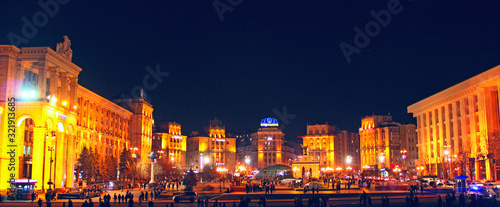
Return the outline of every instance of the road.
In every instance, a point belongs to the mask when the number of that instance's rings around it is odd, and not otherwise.
[[[338,207],[359,207],[359,198],[331,198],[328,203],[328,207],[332,205]],[[172,201],[162,200],[154,201],[154,206],[157,207],[163,206],[162,207],[168,206],[169,207],[173,204],[174,207],[196,207],[198,203],[173,203]],[[293,199],[276,199],[272,200],[267,200],[267,206],[294,206],[294,202]],[[420,206],[431,207],[437,207],[437,200],[436,196],[425,196],[419,198],[420,202]],[[33,207],[37,206],[36,202],[33,203],[29,202],[4,202],[0,206],[25,207]],[[391,200],[390,205],[391,207],[395,206],[402,207],[406,206],[404,196],[390,196],[389,199]],[[373,197],[372,202],[375,207],[381,206],[381,202],[380,197]],[[129,205],[122,203],[120,204],[111,202],[111,207],[126,207]],[[229,200],[224,201],[218,201],[221,203],[225,203],[227,207],[233,206],[233,201]],[[59,207],[63,206],[62,201],[57,201],[52,203],[52,207]],[[73,206],[78,207],[82,206],[82,201],[75,201]],[[254,207],[258,206],[257,200],[252,200],[250,206]],[[146,202],[139,205],[136,201],[134,206],[148,206]],[[213,207],[213,201],[211,201],[208,207]],[[308,205],[307,204],[307,200],[304,200],[304,206]],[[238,206],[239,202],[234,200],[236,206]],[[95,203],[94,206],[98,207],[100,203]],[[45,207],[46,205],[44,202],[43,205]]]

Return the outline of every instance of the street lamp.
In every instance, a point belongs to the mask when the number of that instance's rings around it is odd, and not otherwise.
[[[215,170],[221,174],[220,188],[220,192],[222,192],[221,188],[222,190],[223,180],[223,173],[227,172],[228,170],[225,168],[223,168],[219,167]]]
[[[53,131],[49,132],[46,132],[44,141],[44,145],[43,149],[46,149],[47,145],[46,147],[47,140],[51,138],[51,139],[55,139],[55,132]],[[43,161],[42,172],[43,170],[42,179],[42,190],[44,190],[45,173],[45,169],[46,151],[44,151],[43,157]],[[50,176],[49,177],[50,179]]]
[[[49,180],[48,184],[49,186],[49,190],[53,190],[51,188],[51,186],[53,183],[51,179],[52,173],[52,166],[54,161],[53,158],[53,154],[52,152],[56,151],[55,150],[55,146],[49,146],[48,149],[51,153],[50,163],[50,167]]]
[[[421,176],[423,175],[423,172],[425,168],[424,166],[420,166],[418,167],[417,168],[417,176],[419,176],[419,171]]]
[[[399,152],[402,154],[403,164],[403,169],[404,177],[406,180],[406,174],[407,168],[405,160],[406,160],[406,156],[407,150],[404,149]]]
[[[133,166],[134,166],[133,171],[133,176],[132,191],[133,189],[135,184],[136,170],[136,166],[137,158],[140,157],[140,156],[136,154],[136,150],[137,152],[138,148],[131,148],[129,149],[133,150],[134,153],[132,155],[134,161]]]
[[[448,165],[449,165],[449,160],[448,157],[450,153],[451,152],[447,149],[444,150],[445,160],[446,160]],[[446,175],[449,180],[449,166],[448,166],[446,170]]]
[[[352,162],[352,158],[353,160],[352,156],[347,156],[346,158],[346,162],[349,166]]]

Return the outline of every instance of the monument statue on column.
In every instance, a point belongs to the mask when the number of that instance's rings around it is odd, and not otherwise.
[[[151,158],[151,179],[148,185],[147,184],[148,190],[153,190],[157,187],[157,183],[155,181],[154,170],[154,166],[157,156],[158,155],[154,152],[151,152],[149,155],[150,160]]]

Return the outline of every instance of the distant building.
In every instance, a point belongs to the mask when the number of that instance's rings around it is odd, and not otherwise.
[[[263,118],[260,124],[261,128],[256,132],[251,135],[252,141],[256,141],[257,143],[258,160],[256,160],[258,170],[268,166],[277,164],[281,164],[285,163],[283,154],[284,134],[281,130],[277,129],[279,125],[277,120],[273,118]]]
[[[345,170],[348,169],[352,170],[359,169],[359,135],[344,130],[340,131],[333,125],[323,124],[316,124],[314,125],[307,125],[307,135],[299,136],[303,141],[302,145],[306,150],[307,160],[308,162],[317,161],[320,168],[329,168],[334,169],[341,168]],[[307,161],[304,158],[303,161]]]
[[[353,132],[349,132],[345,130],[336,132],[335,143],[336,147],[335,156],[335,166],[339,166],[345,169],[350,167],[354,170],[361,170],[360,155],[360,137],[358,133]]]
[[[230,172],[234,172],[236,167],[236,138],[230,138],[226,137],[225,126],[217,119],[210,121],[210,125],[205,129],[206,135],[197,134],[193,134],[194,136],[187,137],[187,167],[200,172],[206,164],[215,167],[225,168]]]
[[[361,122],[361,126],[359,130],[361,154],[361,164],[364,172],[377,172],[381,171],[383,176],[390,176],[389,172],[394,172],[403,173],[406,169],[410,175],[416,174],[416,167],[415,163],[418,158],[417,153],[416,126],[412,124],[405,125],[393,121],[390,115],[385,116],[376,115],[364,117]]]
[[[186,140],[187,136],[182,135],[181,130],[181,124],[173,122],[169,122],[166,126],[160,127],[153,133],[153,147],[158,148],[156,152],[161,156],[166,159],[173,164],[176,168],[188,170],[190,166],[186,166],[186,153],[187,149],[186,144]]]

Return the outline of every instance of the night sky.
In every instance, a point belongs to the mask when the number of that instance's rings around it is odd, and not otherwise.
[[[170,72],[155,89],[145,91],[153,100],[155,124],[174,120],[182,125],[184,134],[189,135],[191,131],[202,131],[210,119],[217,117],[224,122],[228,131],[255,130],[263,117],[276,117],[273,108],[282,111],[285,106],[288,113],[297,115],[283,128],[287,138],[291,140],[306,133],[306,124],[328,123],[357,133],[361,117],[374,114],[385,115],[390,113],[396,122],[416,123],[405,107],[500,64],[500,1],[448,1],[400,0],[399,13],[391,15],[391,21],[379,31],[358,54],[353,53],[349,64],[338,46],[343,42],[354,46],[355,26],[365,30],[365,25],[376,19],[369,13],[388,9],[388,1],[295,1],[231,0],[232,5],[226,0],[214,1],[232,10],[224,13],[222,22],[212,1],[177,0],[173,1],[71,1],[63,6],[44,24],[40,23],[36,33],[19,47],[46,46],[53,48],[67,35],[72,42],[73,62],[83,69],[79,77],[79,84],[106,98],[114,98],[123,93],[129,94],[133,87],[142,85],[142,79],[149,74],[144,68],[159,65],[161,72]],[[34,1],[4,0],[0,7],[0,44],[10,44],[9,34],[23,35],[23,16],[32,22],[33,16],[43,9]]]

